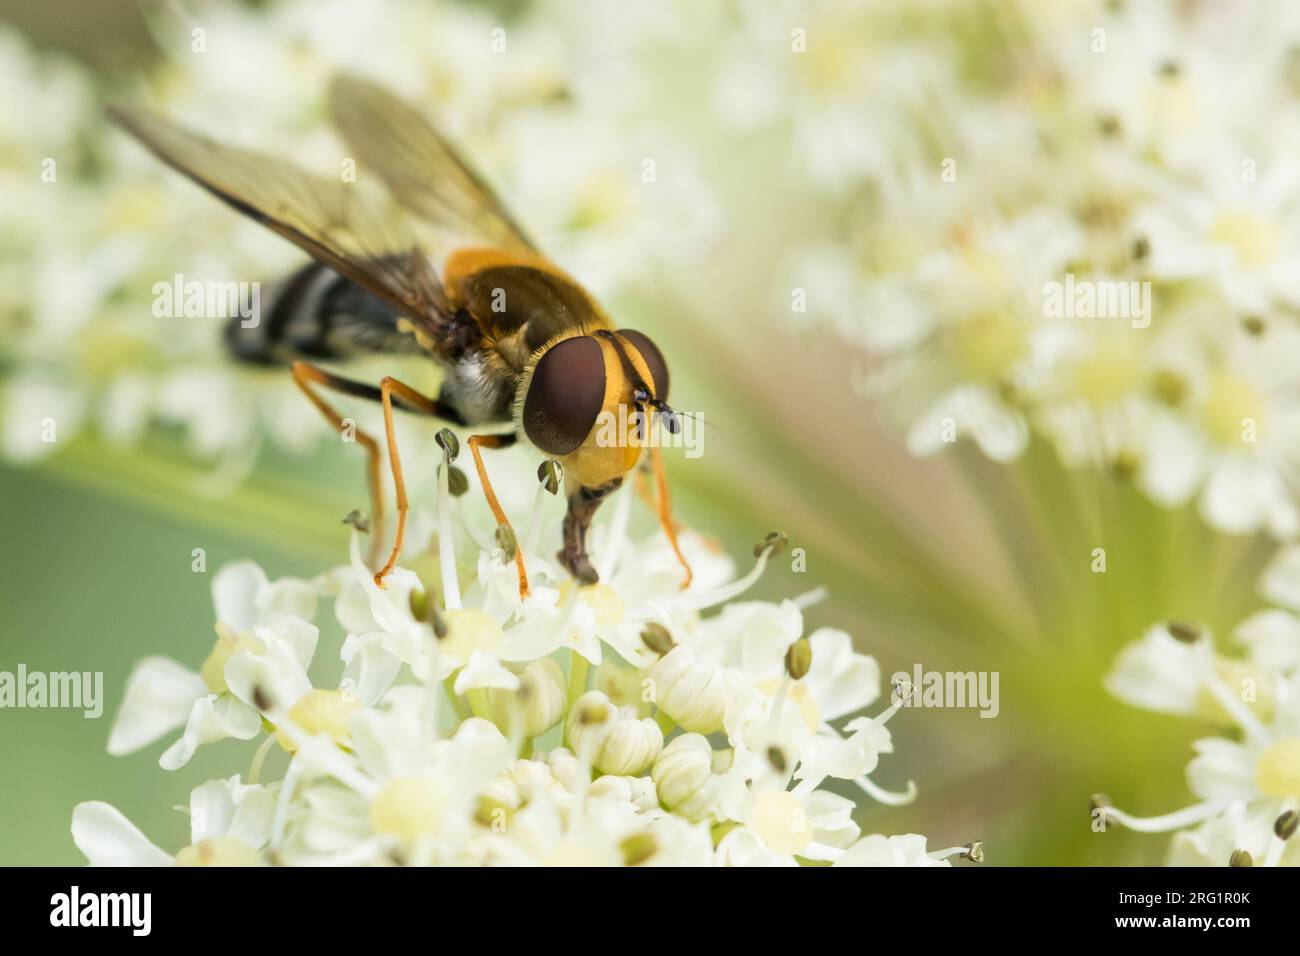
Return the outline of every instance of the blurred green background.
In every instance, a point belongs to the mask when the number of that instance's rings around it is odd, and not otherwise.
[[[843,348],[762,323],[764,290],[748,279],[776,270],[785,240],[746,220],[771,178],[754,145],[716,133],[697,144],[731,215],[731,230],[749,241],[724,247],[650,297],[609,305],[632,325],[656,330],[680,386],[716,422],[706,466],[672,465],[679,512],[689,523],[720,537],[739,561],[768,530],[779,527],[808,552],[808,572],[799,576],[778,562],[759,588],[763,597],[794,595],[824,583],[831,597],[808,613],[810,625],[841,625],[880,660],[883,675],[913,667],[1001,672],[1001,714],[982,721],[973,710],[904,712],[892,724],[898,753],[884,759],[875,780],[894,790],[915,779],[921,796],[908,808],[868,806],[860,817],[865,832],[925,832],[934,848],[983,839],[990,864],[1153,864],[1163,857],[1164,838],[1089,831],[1088,798],[1101,789],[1138,814],[1162,812],[1188,803],[1181,775],[1196,729],[1183,720],[1138,713],[1103,693],[1099,681],[1118,649],[1162,617],[1199,618],[1222,630],[1252,606],[1249,587],[1264,550],[1256,541],[1225,542],[1207,533],[1193,512],[1158,510],[1119,478],[1070,476],[1039,446],[1014,467],[995,466],[964,447],[930,462],[912,460],[881,428],[854,388],[855,361]],[[231,498],[213,499],[198,491],[205,470],[185,457],[175,437],[161,431],[128,452],[84,436],[33,469],[0,465],[4,544],[0,552],[0,669],[104,671],[106,702],[101,720],[55,710],[0,712],[0,863],[81,863],[67,831],[72,807],[88,798],[112,802],[164,848],[186,844],[186,818],[173,810],[196,784],[246,766],[254,745],[230,741],[204,749],[187,768],[169,776],[156,768],[159,745],[122,759],[104,753],[108,732],[130,666],[141,656],[164,653],[196,667],[211,646],[210,575],[227,560],[254,557],[271,574],[312,575],[341,560],[346,536],[337,519],[362,496],[357,465],[331,444],[303,458],[268,453],[249,482]],[[135,71],[150,55],[150,39],[134,2],[3,2],[0,14],[43,47],[68,51],[111,77]],[[1108,548],[1108,574],[1090,572],[1091,548]],[[206,549],[208,574],[191,572],[191,551]],[[792,209],[789,234],[816,231]]]

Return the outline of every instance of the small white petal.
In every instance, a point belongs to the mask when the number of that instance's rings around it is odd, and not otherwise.
[[[257,711],[231,696],[225,694],[207,696],[195,701],[182,736],[160,756],[160,766],[167,771],[176,770],[186,765],[200,746],[226,738],[251,739],[261,731],[261,718]]]
[[[217,619],[237,632],[249,631],[258,622],[257,595],[268,584],[265,572],[254,561],[244,560],[223,566],[213,578],[211,589]]]
[[[74,842],[92,866],[171,866],[172,857],[156,846],[116,808],[104,802],[85,802],[75,806],[71,829]]]
[[[125,755],[146,746],[185,723],[196,700],[208,692],[200,676],[167,657],[148,657],[136,664],[128,679],[122,705],[117,715],[110,733],[108,752],[113,755]]]

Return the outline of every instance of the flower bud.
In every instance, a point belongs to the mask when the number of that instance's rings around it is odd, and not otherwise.
[[[593,688],[603,691],[616,706],[641,706],[643,672],[638,669],[606,659],[597,670]]]
[[[557,781],[570,793],[576,793],[590,780],[589,772],[571,750],[561,747],[549,752],[546,757],[546,763]]]
[[[588,797],[606,799],[632,805],[637,811],[646,811],[659,807],[659,800],[654,782],[648,777],[617,775],[605,775],[598,778],[589,785]]]
[[[588,691],[577,700],[570,711],[567,728],[568,738],[576,753],[588,759],[595,768],[606,774],[637,775],[648,769],[663,748],[663,733],[654,719],[640,719],[633,708],[617,709],[601,691]]]
[[[539,735],[557,724],[564,714],[567,701],[565,675],[557,662],[549,658],[542,658],[529,663],[519,676],[520,684],[519,689],[489,688],[486,692],[487,713],[483,715],[494,723],[504,734],[519,733],[529,738]]]
[[[566,789],[557,780],[549,765],[538,760],[517,760],[504,772],[492,780],[480,791],[477,818],[486,825],[490,825],[491,811],[497,807],[510,811],[516,810],[531,802],[539,793],[550,792],[555,798],[564,795]]]
[[[716,779],[713,774],[714,754],[707,739],[698,733],[688,733],[676,737],[666,745],[655,761],[652,772],[652,779],[662,804],[676,814],[692,822],[698,822],[709,815],[715,801]]]
[[[728,699],[725,675],[721,669],[699,660],[689,646],[679,644],[653,666],[649,677],[654,683],[657,706],[686,730],[706,734],[722,728],[723,715]]]

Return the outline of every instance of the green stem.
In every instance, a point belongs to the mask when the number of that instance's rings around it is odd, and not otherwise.
[[[454,691],[455,674],[451,674],[444,680],[443,685],[459,722],[463,722],[474,715],[468,702]]]
[[[571,708],[578,698],[585,692],[591,663],[584,657],[575,651],[571,651],[570,669],[567,694],[568,706]]]
[[[675,720],[668,715],[667,713],[660,709],[656,708],[655,714],[655,718],[665,737],[666,738],[677,726]]]

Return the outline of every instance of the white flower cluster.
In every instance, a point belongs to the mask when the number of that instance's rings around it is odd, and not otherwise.
[[[1095,813],[1133,829],[1148,832],[1178,831],[1169,848],[1170,865],[1300,865],[1300,839],[1295,839],[1300,801],[1300,547],[1282,551],[1263,575],[1261,591],[1276,607],[1259,611],[1240,623],[1232,635],[1246,653],[1231,657],[1216,653],[1211,636],[1196,625],[1176,622],[1153,627],[1140,641],[1123,650],[1106,682],[1109,690],[1122,700],[1148,710],[1190,717],[1224,726],[1225,734],[1195,741],[1196,755],[1187,767],[1188,784],[1198,802],[1182,810],[1152,818],[1136,817],[1098,800]]]
[[[166,770],[183,768],[200,746],[219,740],[264,738],[247,773],[199,785],[190,800],[192,843],[173,856],[157,848],[119,812],[105,803],[82,803],[73,814],[73,838],[93,864],[399,864],[944,865],[951,856],[980,859],[979,844],[928,853],[924,836],[861,836],[851,800],[823,787],[832,780],[886,804],[904,804],[916,792],[890,793],[869,779],[881,756],[894,750],[888,725],[899,705],[864,715],[881,693],[876,660],[855,651],[846,632],[822,628],[805,636],[802,608],[817,597],[778,603],[733,601],[756,581],[783,538],[768,537],[751,572],[735,579],[732,563],[704,538],[688,531],[680,539],[695,579],[683,590],[682,569],[663,534],[637,544],[627,536],[632,491],[617,495],[608,521],[592,529],[599,584],[577,587],[544,553],[559,531],[542,516],[551,498],[542,491],[521,540],[532,592],[520,599],[514,562],[480,530],[443,466],[436,518],[414,521],[403,563],[377,588],[354,531],[350,563],[311,580],[271,580],[251,561],[226,566],[213,578],[217,639],[197,672],[165,657],[143,659],[132,673],[109,742],[111,753],[127,754],[183,728],[159,759]],[[338,678],[318,687],[309,675],[321,636],[313,618],[327,599],[343,632]],[[269,753],[289,753],[282,780],[262,782]]]
[[[1196,500],[1209,525],[1235,534],[1265,529],[1282,538],[1300,533],[1300,497],[1294,477],[1300,440],[1297,369],[1300,359],[1300,181],[1294,158],[1300,107],[1300,11],[1295,5],[1086,1],[1077,3],[923,4],[821,4],[820,31],[808,24],[807,53],[780,56],[820,108],[791,115],[792,127],[828,122],[857,164],[833,163],[825,221],[842,223],[793,254],[778,308],[789,319],[792,286],[807,295],[794,318],[832,329],[864,354],[860,391],[881,399],[919,456],[970,439],[995,461],[1013,460],[1040,434],[1070,467],[1101,468],[1131,477],[1152,500],[1168,506]],[[882,123],[833,121],[883,113]],[[822,149],[823,163],[841,154]]]

